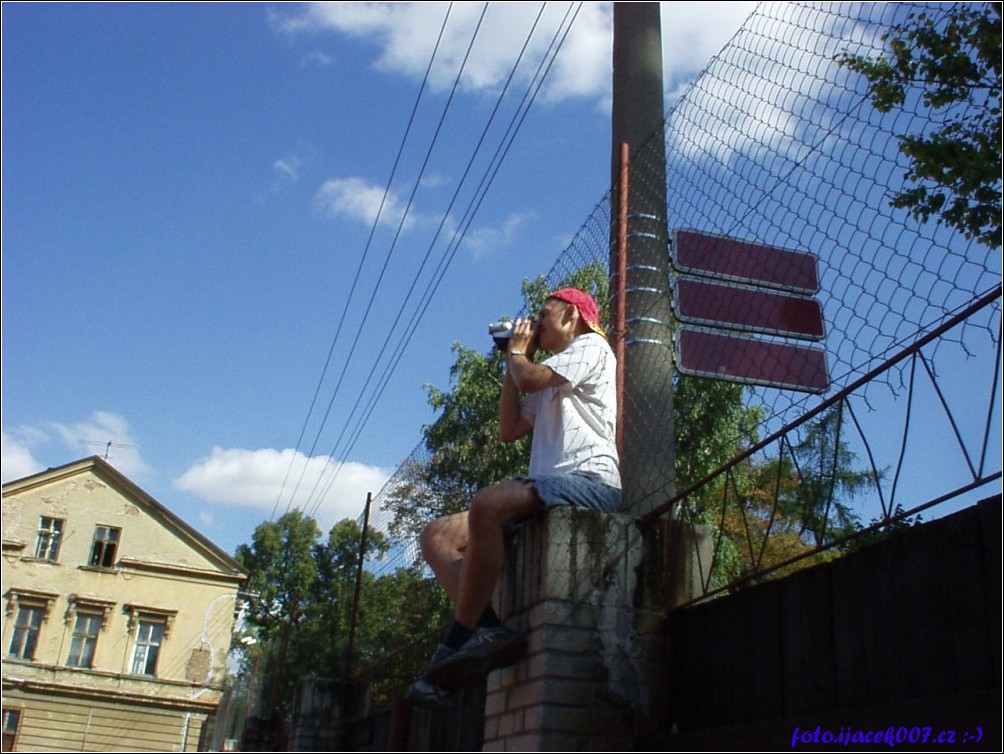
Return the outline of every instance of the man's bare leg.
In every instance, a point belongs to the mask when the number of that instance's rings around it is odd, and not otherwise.
[[[540,500],[531,482],[514,480],[483,489],[474,498],[467,516],[467,543],[460,570],[459,587],[455,602],[455,621],[467,628],[473,628],[489,603],[495,586],[502,573],[504,553],[504,526],[508,521],[530,517],[539,510]]]
[[[432,570],[439,584],[443,587],[452,603],[456,605],[459,596],[461,572],[464,552],[468,542],[468,515],[466,511],[435,520],[424,529],[420,537],[420,544],[422,555]]]
[[[438,519],[423,531],[421,539],[422,552],[437,578],[455,605],[454,619],[435,655],[423,673],[410,688],[407,696],[413,703],[439,707],[445,703],[446,688],[457,688],[468,685],[494,668],[510,664],[525,652],[526,642],[522,636],[503,627],[489,605],[490,598],[502,571],[504,555],[504,526],[508,521],[528,518],[539,510],[541,502],[532,482],[510,481],[481,490],[475,497],[468,512]],[[476,634],[479,626],[489,633]]]

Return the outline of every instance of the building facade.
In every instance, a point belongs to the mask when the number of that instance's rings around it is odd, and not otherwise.
[[[99,457],[93,457],[2,485],[2,595],[4,603],[2,637],[3,749],[22,751],[83,750],[196,751],[207,747],[226,674],[226,662],[239,601],[237,590],[247,574],[233,559]]]

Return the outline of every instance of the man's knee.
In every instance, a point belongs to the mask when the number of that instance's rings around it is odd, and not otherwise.
[[[466,514],[452,514],[435,520],[426,525],[420,533],[418,539],[421,552],[426,556],[431,553],[437,554],[444,550],[448,552],[461,549],[465,546],[467,537],[467,528]]]
[[[472,528],[477,529],[485,525],[490,525],[495,517],[496,500],[493,488],[487,488],[477,492],[471,502],[468,513],[469,524]]]
[[[539,506],[539,500],[532,482],[525,480],[513,480],[479,490],[472,500],[469,511],[469,521],[472,528],[484,526],[499,526],[515,518],[522,518],[532,515]]]

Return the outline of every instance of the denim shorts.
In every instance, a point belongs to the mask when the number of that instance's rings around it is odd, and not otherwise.
[[[621,489],[610,486],[587,474],[579,472],[545,474],[523,478],[533,483],[538,494],[542,501],[542,510],[558,506],[574,506],[614,513],[620,508],[622,497]]]

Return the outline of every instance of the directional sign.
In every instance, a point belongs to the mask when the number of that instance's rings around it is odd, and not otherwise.
[[[821,305],[814,299],[771,291],[710,282],[691,277],[681,277],[676,281],[673,303],[678,318],[684,322],[701,325],[722,326],[732,329],[788,336],[805,339],[820,340],[825,336]]]
[[[820,349],[722,333],[682,326],[676,331],[676,352],[678,367],[682,374],[817,393],[824,393],[830,387],[825,352]]]
[[[742,241],[734,238],[681,229],[674,232],[671,247],[671,256],[674,267],[681,272],[727,280],[755,284],[797,293],[813,294],[820,290],[816,256],[810,254]]]

